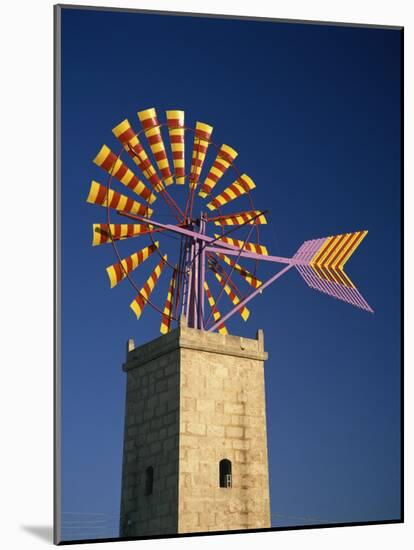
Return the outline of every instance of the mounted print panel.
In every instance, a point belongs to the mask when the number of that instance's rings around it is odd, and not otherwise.
[[[310,527],[402,522],[401,360],[402,74],[402,28],[398,28],[60,5],[55,8],[57,282],[55,543],[62,544]]]

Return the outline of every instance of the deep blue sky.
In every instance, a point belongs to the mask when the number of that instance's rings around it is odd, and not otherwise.
[[[119,510],[125,387],[125,375],[121,370],[126,339],[133,336],[137,345],[159,336],[159,315],[148,309],[138,323],[128,306],[135,294],[126,281],[110,291],[104,267],[115,261],[111,245],[91,248],[91,223],[105,221],[105,210],[85,203],[91,178],[106,183],[104,173],[91,162],[103,142],[119,151],[110,129],[127,116],[139,129],[136,111],[154,106],[163,120],[165,109],[185,109],[190,127],[197,119],[214,125],[214,141],[229,143],[239,152],[238,167],[256,181],[255,206],[271,210],[271,223],[263,232],[262,240],[274,254],[291,256],[304,240],[366,228],[370,232],[347,266],[349,274],[376,313],[372,315],[309,289],[296,272],[290,272],[251,303],[251,317],[246,324],[234,317],[228,324],[231,333],[253,337],[257,328],[263,328],[269,357],[266,367],[266,389],[272,520],[273,526],[317,523],[397,519],[400,514],[400,172],[400,31],[388,30],[63,9],[62,18],[62,454],[63,512],[117,514]],[[108,534],[95,526],[88,531],[65,530],[65,538]],[[149,242],[136,239],[121,249],[127,255]],[[155,262],[148,262],[137,275],[137,282],[143,284]],[[158,303],[163,302],[168,276],[160,282]],[[264,276],[274,273],[276,266],[264,270]]]

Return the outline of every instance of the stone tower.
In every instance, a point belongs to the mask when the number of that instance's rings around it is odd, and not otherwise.
[[[267,358],[262,331],[258,331],[257,340],[206,332],[185,327],[182,322],[180,327],[166,335],[134,349],[133,342],[129,342],[126,361],[123,368],[127,375],[127,385],[122,482],[120,537],[137,537],[150,535],[263,528],[270,527],[270,513],[264,383],[264,362]]]

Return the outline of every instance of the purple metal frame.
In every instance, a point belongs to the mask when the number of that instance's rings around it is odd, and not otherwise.
[[[142,216],[127,216],[136,219],[141,223],[183,236],[183,245],[181,249],[180,265],[184,264],[184,274],[182,286],[182,304],[181,313],[185,313],[188,326],[205,330],[212,332],[258,294],[288,271],[291,267],[303,266],[305,258],[303,251],[310,249],[309,245],[303,250],[304,244],[294,257],[290,258],[275,256],[266,256],[245,250],[206,235],[206,227],[207,223],[205,214],[201,213],[198,223],[192,222],[186,227],[180,227],[175,225],[162,223]],[[287,266],[273,276],[241,300],[238,305],[233,308],[218,321],[209,327],[207,327],[211,314],[206,320],[204,316],[206,257],[206,253],[221,253],[236,256],[236,261],[241,258],[287,264]],[[253,224],[244,245],[246,245],[254,228]],[[224,282],[227,283],[231,275],[231,270]],[[309,279],[300,272],[310,286]]]
[[[246,304],[271,284],[277,280],[294,266],[308,286],[367,311],[374,312],[356,288],[345,287],[330,280],[319,278],[308,264],[324,242],[325,238],[307,241],[302,244],[294,256],[290,258],[257,254],[244,249],[249,239],[254,226],[253,224],[242,249],[222,241],[218,238],[213,238],[206,235],[207,218],[205,214],[201,212],[199,220],[189,222],[188,226],[184,227],[158,222],[138,215],[134,216],[120,212],[137,220],[141,223],[178,234],[183,237],[184,244],[181,248],[180,264],[184,265],[182,313],[185,313],[188,326],[210,332],[215,330],[224,322],[237,312]],[[286,266],[246,296],[218,321],[208,327],[211,314],[205,320],[204,313],[205,290],[204,286],[206,267],[206,254],[219,253],[236,256],[236,262],[240,258],[286,264]],[[225,285],[229,282],[233,269],[225,277]],[[224,288],[222,288],[218,300],[222,294]]]
[[[243,299],[231,310],[226,314],[217,322],[210,327],[207,331],[214,331],[221,324],[231,317],[235,313],[243,306],[247,304],[251,300],[260,293],[267,287],[283,275],[290,269],[295,265],[293,263],[288,265],[281,270],[270,278],[259,287],[253,291],[247,296]]]

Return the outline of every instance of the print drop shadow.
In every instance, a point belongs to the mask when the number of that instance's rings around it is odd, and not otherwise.
[[[53,544],[53,527],[45,525],[20,525],[21,529],[35,536],[40,539]]]

